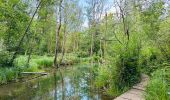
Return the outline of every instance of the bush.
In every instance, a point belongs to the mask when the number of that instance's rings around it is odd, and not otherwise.
[[[122,51],[118,57],[117,59],[116,70],[117,73],[116,74],[117,78],[116,76],[116,83],[120,90],[124,90],[124,88],[133,86],[135,84],[140,81],[140,70],[138,60],[139,62],[139,51],[135,48],[132,46],[132,48],[130,47],[127,49]]]
[[[93,58],[94,62],[98,62],[100,58],[98,55],[94,55]]]
[[[20,56],[16,58],[14,62],[15,67],[26,67],[27,60],[27,56]]]
[[[96,86],[99,88],[109,85],[110,81],[110,79],[112,79],[110,75],[111,75],[111,73],[109,69],[107,68],[109,67],[101,66],[103,67],[99,67],[98,74],[95,81]]]
[[[142,68],[143,72],[149,75],[153,72],[157,70],[157,69],[161,67],[162,60],[160,54],[160,53],[156,48],[152,47],[146,47],[148,48],[143,48],[142,53],[141,51],[140,62],[140,67]]]
[[[11,59],[11,55],[13,55],[7,51],[0,51],[0,66],[8,66],[9,68],[9,63]]]
[[[80,62],[80,59],[76,56],[78,55],[74,54],[70,53],[71,54],[66,54],[64,57],[65,64],[72,64]]]
[[[114,97],[115,97],[121,94],[122,93],[115,83],[116,83],[116,80],[115,80],[117,76],[116,77],[115,63],[112,63],[112,66],[108,66],[102,65],[97,68],[99,69],[95,71],[96,73],[95,84],[97,88],[104,89],[105,92],[110,95]]]
[[[76,56],[84,58],[89,56],[88,52],[83,51],[79,51],[77,54],[79,55]]]
[[[83,63],[89,63],[90,61],[90,57],[86,57],[88,58],[80,58],[80,62]]]

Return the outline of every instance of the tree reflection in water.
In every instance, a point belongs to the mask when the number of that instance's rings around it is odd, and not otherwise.
[[[24,83],[16,83],[5,85],[0,87],[0,100],[11,100],[12,97],[12,99],[21,100],[109,100],[113,99],[109,97],[104,95],[97,90],[99,89],[95,89],[94,80],[95,76],[93,72],[93,70],[89,69],[91,67],[83,65],[79,66],[77,66],[64,68],[58,69],[55,71],[53,71],[50,75],[43,77],[38,78],[34,80],[29,81]]]

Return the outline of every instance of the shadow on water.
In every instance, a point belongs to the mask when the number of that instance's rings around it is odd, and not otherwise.
[[[80,66],[73,66],[65,68],[59,69],[48,75],[49,76],[41,77],[37,78],[37,79],[22,83],[14,83],[1,86],[0,87],[0,100],[112,100],[112,98],[103,94],[95,88],[94,83],[94,76],[95,75],[91,74],[90,67],[86,65],[82,66],[78,65]]]

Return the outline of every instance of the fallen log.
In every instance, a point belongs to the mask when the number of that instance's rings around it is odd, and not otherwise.
[[[43,72],[21,72],[21,74],[36,74],[47,75],[49,73]]]

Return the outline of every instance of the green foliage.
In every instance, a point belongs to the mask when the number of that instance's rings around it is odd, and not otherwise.
[[[65,54],[64,59],[64,63],[67,64],[74,64],[80,62],[80,58],[79,57],[78,58],[76,54],[72,53],[67,53],[69,54]]]
[[[25,69],[24,70],[24,71],[29,72],[36,72],[40,71],[36,65],[33,65]]]
[[[11,53],[7,51],[0,51],[0,66],[8,66],[9,68],[9,63],[11,59]]]
[[[46,55],[42,56],[32,55],[31,56],[30,62],[28,66],[27,65],[28,56],[20,56],[15,59],[15,66],[22,69],[29,71],[37,71],[44,68],[52,67],[53,63],[54,57],[48,56],[44,56]],[[68,65],[66,64],[71,64],[69,65],[74,64],[80,62],[80,59],[74,54],[65,54],[65,56],[62,63]],[[61,55],[59,55],[58,64],[60,61]]]
[[[26,56],[19,56],[15,61],[15,66],[24,70],[25,71],[32,71],[30,72],[34,71],[34,72],[38,71],[38,70],[43,68],[46,67],[51,67],[53,63],[53,57],[41,56],[37,56],[33,55],[33,57],[30,61],[29,65],[27,67],[27,63],[28,57]]]
[[[110,81],[111,78],[112,80],[111,76],[111,72],[109,68],[104,66],[100,66],[98,70],[98,74],[96,78],[96,82],[95,80],[96,84],[96,86],[100,88],[101,87],[105,87],[103,86],[109,85]]]
[[[0,84],[4,84],[8,82],[16,79],[17,77],[18,79],[19,69],[15,68],[0,68]]]
[[[99,66],[97,71],[97,75],[95,79],[95,85],[99,88],[103,89],[106,93],[114,97],[118,96],[118,94],[119,96],[121,92],[122,93],[122,91],[120,91],[120,89],[116,86],[115,82],[116,84],[116,79],[115,81],[116,76],[115,67],[111,66],[113,67],[105,66]]]
[[[16,58],[14,64],[16,67],[25,67],[27,62],[27,57],[25,56],[20,56]]]
[[[38,59],[33,59],[32,62],[35,62],[38,66],[40,68],[47,67],[51,67],[53,63],[53,57],[50,57],[44,56]]]
[[[79,51],[77,54],[78,57],[80,57],[84,58],[89,56],[88,52],[83,51]]]
[[[15,49],[15,47],[18,42],[18,39],[20,39],[20,35],[25,31],[25,28],[28,22],[29,18],[29,17],[26,11],[27,6],[25,2],[21,2],[21,0],[14,0],[6,1],[2,0],[4,1],[0,2],[0,18],[1,20],[0,27],[4,28],[3,29],[0,33],[0,39],[3,39],[7,50],[10,51],[16,50]]]
[[[150,100],[169,99],[167,93],[170,83],[169,71],[170,51],[170,17],[168,12],[165,19],[164,6],[164,2],[160,0],[152,0],[151,2],[145,1],[136,2],[135,0],[129,0],[128,2],[122,1],[120,5],[123,9],[122,16],[109,13],[104,16],[101,14],[101,18],[97,18],[100,12],[98,8],[108,8],[101,4],[94,6],[94,13],[92,9],[91,1],[87,2],[87,13],[90,27],[82,29],[82,24],[84,19],[81,14],[84,10],[79,5],[78,0],[64,0],[62,6],[62,23],[58,41],[59,46],[58,49],[58,60],[57,62],[63,65],[69,65],[81,62],[85,62],[88,63],[92,61],[97,65],[98,62],[100,67],[92,66],[95,70],[91,70],[96,74],[95,84],[98,88],[103,89],[108,93],[116,96],[125,91],[140,81],[140,75],[141,71],[152,76],[151,81],[148,86],[146,92],[147,92],[146,99]],[[43,70],[52,67],[54,58],[54,52],[56,45],[56,13],[55,15],[56,10],[54,6],[58,7],[58,1],[50,0],[43,0],[36,14],[39,17],[34,18],[26,35],[23,40],[20,48],[18,52],[21,55],[26,54],[23,56],[18,56],[15,60],[14,68],[5,68],[9,66],[9,62],[13,53],[16,49],[16,46],[23,35],[33,13],[35,8],[34,2],[27,0],[1,0],[0,3],[0,26],[0,68],[0,84],[6,83],[17,78],[20,72],[25,71],[29,71],[33,72]],[[64,38],[64,33],[66,33],[66,39],[64,48],[65,52],[63,59],[61,57],[62,45]],[[28,64],[28,53],[32,50],[30,62]],[[93,55],[89,56],[93,47]],[[78,72],[79,74],[84,75],[86,74]],[[148,6],[144,4],[148,2]],[[127,7],[123,7],[125,3]],[[81,70],[85,70],[82,66]],[[163,73],[160,69],[164,69]],[[99,2],[105,0],[99,0]]]
[[[147,48],[143,48],[140,56],[140,61],[139,61],[141,69],[142,67],[143,72],[149,75],[153,72],[157,70],[161,65],[162,60],[161,55],[158,49],[154,47],[151,47],[147,46]]]
[[[124,90],[124,88],[133,86],[135,84],[140,81],[140,74],[139,61],[139,57],[140,49],[137,45],[132,42],[131,44],[130,41],[128,46],[124,48],[120,48],[119,57],[118,55],[116,66],[116,73],[117,71],[116,76],[117,76],[116,79],[116,84],[120,90]]]
[[[152,77],[146,89],[146,96],[145,94],[146,100],[169,100],[170,98],[170,96],[168,96],[168,87],[167,83],[164,79],[164,71],[162,70],[157,70],[157,71],[153,73]]]
[[[169,33],[170,29],[168,26],[170,25],[170,16],[168,16],[165,20],[161,22],[159,27],[160,29],[158,35],[159,38],[157,40],[159,44],[159,48],[162,53],[162,55],[165,57],[163,58],[167,60],[170,61],[170,45],[169,47],[170,43],[170,38],[169,40],[170,36],[170,31]]]
[[[163,11],[162,12],[163,8],[163,1],[160,0],[159,2],[159,0],[155,2],[152,2],[148,8],[143,12],[142,13],[141,18],[143,19],[140,19],[144,22],[143,25],[144,27],[143,28],[145,32],[149,38],[150,39],[154,40],[157,39],[157,33],[159,30],[159,26],[161,19],[160,21],[160,17]]]
[[[93,55],[93,58],[92,59],[96,62],[98,62],[100,58],[98,55]]]

